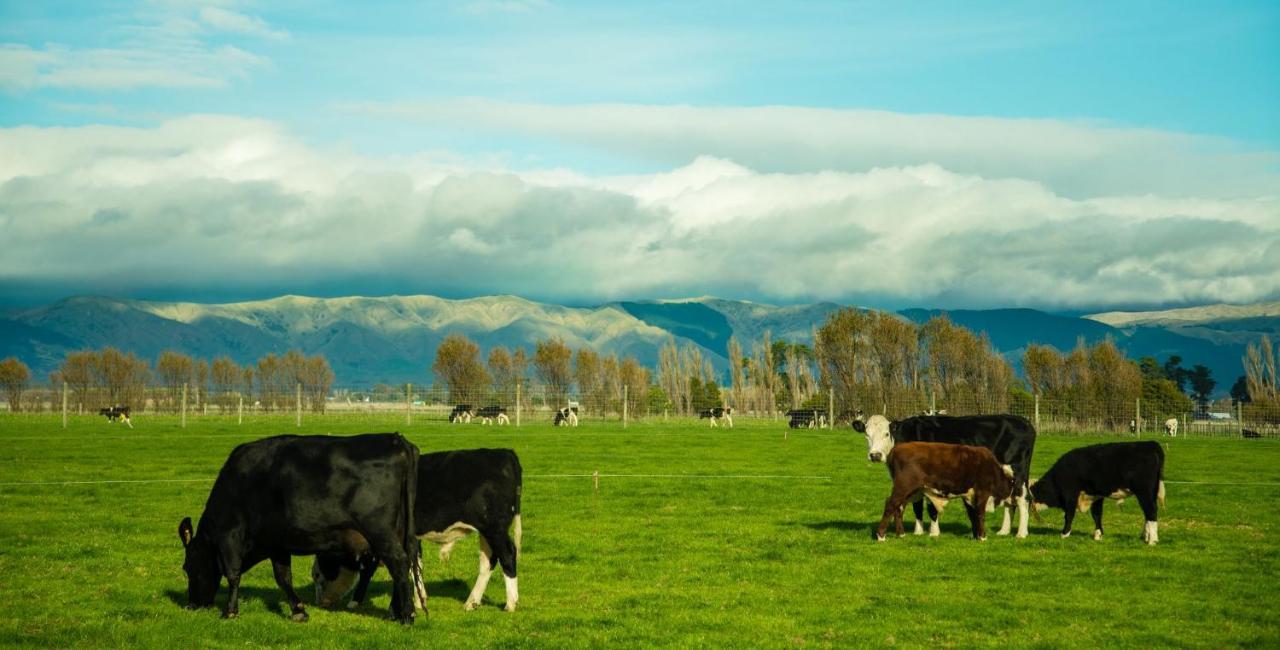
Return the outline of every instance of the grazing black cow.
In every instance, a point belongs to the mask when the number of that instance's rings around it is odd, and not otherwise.
[[[506,408],[494,405],[480,408],[474,414],[475,417],[480,419],[483,425],[490,425],[496,420],[497,424],[501,425],[510,423],[509,417],[506,414]]]
[[[440,558],[446,560],[455,542],[473,532],[479,532],[480,560],[477,581],[464,606],[465,610],[472,610],[480,604],[495,562],[502,567],[507,593],[506,611],[514,611],[518,600],[516,565],[522,538],[520,507],[522,487],[522,469],[515,451],[508,449],[474,449],[423,454],[418,463],[419,477],[415,516],[416,534],[421,538],[441,545]],[[358,572],[360,579],[348,608],[356,608],[364,600],[369,583],[377,567],[377,560],[367,556],[319,555],[313,565],[318,605],[332,607],[351,586]],[[419,582],[419,597],[425,606],[425,587]],[[514,526],[514,539],[507,533]]]
[[[869,450],[868,457],[872,462],[882,462],[896,443],[921,441],[980,446],[990,448],[1000,463],[1012,466],[1015,472],[1015,497],[1019,513],[1018,537],[1027,537],[1029,510],[1026,498],[1026,489],[1036,437],[1035,427],[1025,418],[1013,415],[944,416],[918,416],[891,422],[882,415],[873,415],[865,420],[855,420],[852,428],[866,435]],[[1002,527],[996,534],[1008,535],[1011,527],[1011,510],[1006,506]],[[923,534],[921,503],[912,504],[916,519],[916,534]],[[931,506],[930,536],[939,535],[936,514]]]
[[[470,423],[473,416],[472,408],[470,405],[460,404],[454,407],[449,416],[449,423]]]
[[[1157,502],[1163,506],[1165,491],[1163,481],[1164,450],[1159,443],[1151,441],[1100,444],[1074,449],[1061,456],[1048,471],[1030,486],[1031,497],[1038,509],[1053,507],[1066,511],[1062,534],[1064,538],[1070,535],[1075,512],[1089,510],[1095,522],[1094,540],[1102,539],[1102,515],[1104,498],[1113,498],[1119,501],[1131,495],[1137,498],[1146,520],[1141,538],[1149,544],[1158,543]]]
[[[241,574],[265,559],[271,561],[277,583],[288,599],[294,621],[306,621],[308,616],[292,585],[291,556],[321,553],[357,556],[372,551],[388,565],[394,584],[391,615],[402,623],[412,624],[414,617],[414,583],[418,546],[413,534],[418,480],[418,448],[397,433],[345,437],[284,435],[239,445],[231,453],[215,481],[196,530],[189,517],[182,520],[177,531],[185,549],[184,570],[188,577],[188,608],[211,607],[223,576],[230,590],[223,617],[237,617]]]
[[[578,410],[577,406],[571,406],[557,410],[553,422],[553,426],[578,426]]]
[[[1248,439],[1254,439],[1261,438],[1261,434],[1256,431],[1248,429],[1242,429],[1242,437]]]
[[[99,414],[105,416],[110,424],[121,420],[131,428],[132,428],[130,417],[130,406],[113,406],[99,409]]]
[[[890,519],[895,520],[897,535],[903,536],[902,513],[906,502],[918,502],[922,497],[927,498],[940,512],[950,499],[958,497],[964,501],[971,523],[973,537],[981,541],[986,539],[985,513],[994,502],[1007,502],[1013,490],[1014,470],[1008,465],[1001,465],[989,448],[984,447],[926,442],[908,442],[894,446],[886,462],[894,485],[874,538],[883,542]]]
[[[704,409],[699,412],[699,419],[710,419],[710,427],[717,427],[719,420],[723,419],[726,423],[727,427],[732,428],[733,424],[731,407],[716,407],[708,409]]]
[[[826,409],[816,408],[806,408],[802,409],[793,409],[787,412],[789,420],[788,426],[793,429],[802,428],[823,428],[827,425],[828,417]]]

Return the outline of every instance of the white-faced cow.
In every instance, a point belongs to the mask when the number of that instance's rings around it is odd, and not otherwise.
[[[1031,496],[1037,509],[1058,508],[1066,511],[1062,537],[1070,536],[1075,512],[1091,511],[1095,524],[1094,539],[1099,541],[1103,537],[1102,515],[1105,498],[1121,501],[1128,496],[1135,496],[1144,514],[1145,524],[1141,538],[1149,544],[1158,543],[1157,504],[1164,505],[1163,467],[1165,453],[1159,442],[1142,441],[1092,445],[1071,450],[1058,459],[1045,475],[1030,485]]]
[[[113,423],[120,420],[129,426],[129,428],[133,428],[130,419],[130,412],[131,410],[129,406],[114,406],[99,409],[99,415],[105,416],[109,422]]]
[[[1026,499],[1026,488],[1036,437],[1034,427],[1023,417],[1011,415],[943,416],[918,416],[892,422],[882,415],[873,415],[863,420],[855,420],[852,427],[866,436],[869,451],[868,458],[873,462],[883,462],[896,444],[921,441],[980,446],[990,449],[1001,463],[1012,466],[1015,473],[1014,499],[1019,511],[1018,538],[1026,537],[1028,533],[1029,508]],[[1011,530],[1011,510],[1007,506],[1004,510],[1003,524],[997,534],[1006,536]],[[912,506],[916,517],[915,534],[923,534],[921,503],[916,501]],[[940,533],[936,516],[931,507],[930,535],[936,536]]]
[[[480,408],[475,412],[474,416],[480,420],[482,425],[491,425],[496,421],[500,426],[511,423],[504,407],[494,405]]]
[[[1176,437],[1179,426],[1179,422],[1177,418],[1169,418],[1164,422],[1164,427],[1166,434],[1172,437]]]
[[[453,408],[449,416],[449,423],[470,423],[473,417],[473,411],[471,406],[466,404],[459,404]]]
[[[894,485],[874,537],[883,542],[890,519],[894,520],[898,536],[904,536],[902,517],[905,504],[927,498],[940,513],[950,499],[959,497],[963,500],[972,526],[972,536],[978,540],[986,540],[985,514],[997,502],[1006,503],[1012,494],[1015,480],[1013,467],[999,463],[989,448],[973,446],[926,442],[908,442],[894,446],[888,455],[887,466]]]
[[[513,611],[518,603],[517,570],[516,565],[522,538],[520,507],[522,488],[522,469],[516,453],[509,449],[473,449],[423,454],[418,463],[418,494],[414,519],[417,537],[439,544],[441,560],[447,559],[454,544],[471,533],[479,532],[480,554],[478,578],[463,607],[470,611],[480,604],[494,566],[500,565],[506,584],[506,611]],[[359,576],[349,608],[356,608],[364,601],[369,583],[378,565],[376,557],[348,554],[318,555],[311,569],[317,592],[317,603],[324,607],[334,607]],[[416,594],[419,604],[425,608],[426,593],[419,566],[417,571]],[[509,532],[514,527],[514,538]]]
[[[222,579],[227,579],[229,595],[223,617],[237,617],[241,575],[262,560],[271,560],[277,584],[287,597],[294,621],[306,621],[308,616],[292,585],[291,556],[320,553],[358,556],[372,551],[386,563],[393,579],[392,616],[404,624],[412,624],[414,616],[414,576],[419,545],[413,535],[418,476],[418,449],[397,433],[342,437],[320,436],[279,436],[243,444],[234,449],[216,478],[197,528],[193,529],[190,517],[182,520],[177,531],[185,550],[184,570],[188,578],[188,608],[211,607]]]
[[[718,427],[718,421],[723,420],[728,428],[733,428],[733,421],[731,416],[732,408],[728,407],[715,407],[713,408],[700,410],[699,419],[710,419],[710,427]]]

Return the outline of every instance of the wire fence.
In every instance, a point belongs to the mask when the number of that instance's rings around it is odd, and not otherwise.
[[[177,418],[181,426],[205,419],[242,424],[262,420],[292,419],[297,425],[335,418],[361,419],[409,425],[431,422],[496,426],[581,425],[684,420],[704,426],[730,427],[735,421],[776,422],[779,428],[847,428],[855,417],[880,414],[894,420],[922,414],[967,415],[1000,412],[1024,416],[1042,433],[1241,438],[1280,438],[1280,405],[1232,402],[1195,411],[1172,408],[1168,403],[1106,400],[1053,400],[1030,396],[993,400],[977,396],[949,401],[912,397],[887,400],[841,400],[833,390],[811,394],[795,409],[781,396],[764,406],[752,399],[753,408],[735,408],[730,399],[714,404],[672,405],[656,387],[636,396],[626,387],[584,395],[567,388],[531,382],[466,390],[437,385],[391,385],[327,387],[323,390],[305,385],[244,393],[233,391],[208,392],[190,384],[177,387],[134,387],[125,394],[95,386],[26,389],[13,407],[0,401],[6,419],[67,420],[74,416],[110,416],[126,406],[131,420],[159,415]]]

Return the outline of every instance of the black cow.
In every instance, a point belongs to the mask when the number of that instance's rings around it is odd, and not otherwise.
[[[1256,439],[1261,438],[1261,434],[1256,431],[1249,429],[1242,429],[1242,437],[1248,439]]]
[[[460,404],[454,407],[449,416],[449,422],[454,423],[470,423],[473,416],[472,408],[470,405]]]
[[[489,425],[496,421],[499,425],[511,423],[506,413],[506,408],[494,405],[483,407],[474,412],[474,416],[480,419],[482,424]]]
[[[578,426],[578,409],[575,405],[557,410],[553,422],[553,426]]]
[[[827,425],[828,418],[826,409],[814,408],[807,408],[803,409],[793,409],[787,412],[789,420],[788,426],[793,429],[802,428],[823,428]]]
[[[1066,511],[1062,534],[1064,538],[1070,535],[1075,512],[1089,510],[1095,522],[1094,540],[1101,539],[1103,533],[1102,520],[1103,502],[1105,498],[1123,499],[1131,495],[1137,498],[1146,520],[1141,538],[1149,544],[1158,543],[1157,502],[1163,506],[1165,491],[1163,481],[1164,450],[1159,443],[1151,441],[1100,444],[1074,449],[1061,456],[1044,475],[1030,486],[1031,497],[1038,509],[1053,507]]]
[[[699,412],[699,419],[709,419],[711,428],[718,426],[718,421],[722,419],[726,422],[726,426],[732,428],[733,426],[732,415],[732,408],[728,407],[716,407],[708,409],[704,409]]]
[[[868,458],[874,462],[882,462],[896,443],[921,441],[979,446],[990,448],[1000,463],[1013,466],[1015,483],[1014,495],[1019,511],[1018,537],[1027,537],[1029,509],[1026,499],[1026,489],[1036,437],[1035,427],[1025,418],[1013,415],[944,416],[918,416],[891,422],[882,415],[873,415],[865,420],[855,420],[852,428],[866,435],[869,449]],[[912,505],[916,518],[916,534],[922,534],[922,503],[916,502]],[[1005,507],[1002,527],[997,534],[1004,535],[1010,533],[1011,519],[1009,508]],[[939,535],[935,509],[930,505],[931,524],[930,535]]]
[[[392,617],[408,625],[414,620],[414,576],[418,559],[418,545],[413,536],[418,477],[418,448],[397,433],[345,437],[284,435],[239,445],[231,453],[215,481],[196,530],[189,517],[183,519],[177,531],[185,549],[184,570],[188,577],[188,609],[212,606],[222,578],[226,577],[229,593],[224,618],[237,617],[241,574],[265,559],[271,561],[277,583],[287,597],[294,621],[306,621],[308,616],[292,585],[291,556],[322,553],[358,556],[371,551],[387,563],[394,582]]]
[[[421,538],[441,545],[440,558],[446,560],[455,542],[473,532],[479,532],[480,566],[476,583],[464,606],[469,611],[480,604],[495,562],[501,565],[507,589],[506,611],[514,611],[518,600],[516,564],[522,537],[520,507],[522,487],[522,469],[516,453],[509,449],[474,449],[423,454],[418,463],[419,477],[415,516],[416,534]],[[319,605],[326,607],[334,605],[351,586],[358,572],[360,579],[348,608],[356,608],[364,600],[369,583],[378,565],[377,560],[367,556],[318,555],[312,570]],[[425,605],[425,587],[419,582],[419,597]],[[507,533],[514,526],[514,539]]]
[[[109,422],[122,421],[132,428],[130,417],[130,406],[113,406],[99,409],[99,414],[105,416]]]

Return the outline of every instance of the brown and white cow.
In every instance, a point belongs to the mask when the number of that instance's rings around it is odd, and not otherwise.
[[[898,536],[904,536],[903,511],[906,504],[927,498],[940,513],[950,499],[959,497],[963,500],[971,522],[973,538],[986,540],[985,513],[999,503],[1008,503],[1014,490],[1015,474],[1012,466],[1000,464],[991,450],[985,447],[927,442],[909,442],[893,446],[886,461],[894,485],[875,536],[878,541],[883,541],[890,519],[894,520]]]

